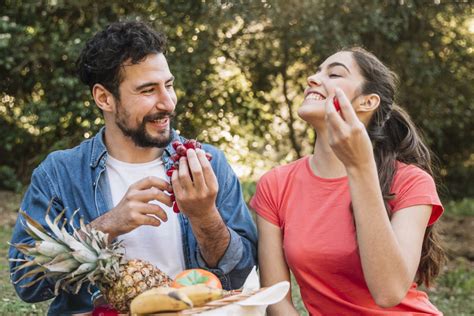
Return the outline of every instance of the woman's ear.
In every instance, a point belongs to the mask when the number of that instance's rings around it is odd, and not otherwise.
[[[380,99],[379,95],[375,94],[371,94],[361,97],[362,101],[358,104],[358,111],[361,112],[371,112],[377,109],[380,104]]]
[[[96,104],[103,112],[110,112],[114,111],[115,107],[115,99],[114,97],[103,85],[99,84],[95,84],[92,89],[92,94]]]

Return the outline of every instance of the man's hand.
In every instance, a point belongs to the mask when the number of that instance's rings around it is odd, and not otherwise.
[[[209,267],[216,267],[224,254],[230,242],[230,234],[216,207],[216,199],[218,191],[218,182],[211,165],[205,155],[204,151],[200,149],[187,149],[187,159],[183,156],[179,162],[179,170],[175,170],[172,175],[172,179],[173,189],[178,206],[181,212],[185,214],[190,220],[192,229],[199,245],[200,251],[203,258]]]
[[[183,156],[179,161],[179,170],[174,171],[171,179],[173,186],[173,190],[180,210],[191,219],[203,218],[217,211],[215,204],[218,190],[218,183],[210,163],[206,157],[204,151],[200,149],[187,149],[187,159]]]
[[[131,185],[125,195],[116,207],[115,207],[89,224],[94,228],[109,234],[109,240],[113,240],[118,236],[127,233],[140,226],[144,225],[159,226],[162,221],[167,221],[167,216],[164,210],[159,206],[148,202],[157,200],[171,207],[172,202],[169,196],[162,191],[170,191],[172,186],[163,180],[153,176],[149,176]]]

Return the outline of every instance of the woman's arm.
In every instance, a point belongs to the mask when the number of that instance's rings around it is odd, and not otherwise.
[[[257,215],[257,225],[259,238],[258,245],[259,268],[261,283],[262,286],[270,286],[281,281],[286,281],[291,282],[289,269],[286,263],[283,251],[282,236],[281,229],[268,221]],[[267,310],[267,315],[271,316],[280,315],[284,316],[299,315],[293,304],[291,298],[291,288],[286,296],[281,302],[269,306]]]
[[[414,279],[419,264],[423,238],[431,212],[431,206],[425,205],[413,206],[396,212],[390,221],[387,215],[380,186],[372,145],[364,125],[357,116],[350,102],[341,89],[336,89],[336,95],[340,102],[342,116],[337,113],[329,100],[326,104],[326,121],[329,133],[329,144],[338,158],[345,166],[348,177],[356,228],[357,239],[364,276],[368,287],[374,300],[379,306],[388,307],[398,305],[405,296]]]
[[[423,239],[432,208],[430,205],[418,205],[397,211],[392,217],[391,223],[386,213],[375,167],[368,169],[348,170],[349,182],[355,219],[358,243],[364,276],[370,291],[376,303],[383,307],[397,306],[405,296],[415,277],[419,264]]]

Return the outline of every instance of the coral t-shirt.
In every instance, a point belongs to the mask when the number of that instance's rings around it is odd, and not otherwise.
[[[371,296],[364,278],[359,254],[353,217],[350,207],[351,200],[347,177],[328,179],[315,176],[309,165],[309,157],[305,157],[287,165],[276,168],[265,174],[258,183],[256,192],[250,203],[251,207],[262,217],[281,228],[283,236],[283,245],[287,264],[294,274],[299,285],[304,304],[311,315],[443,315],[429,301],[426,293],[417,290],[414,282],[406,296],[399,305],[389,308],[382,308],[377,305]],[[393,212],[414,205],[433,205],[429,225],[433,224],[444,211],[436,191],[435,183],[430,175],[416,166],[397,163],[397,170],[394,177],[391,191],[397,195],[390,203]]]

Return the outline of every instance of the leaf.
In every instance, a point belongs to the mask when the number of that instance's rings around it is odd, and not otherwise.
[[[43,227],[42,225],[41,225],[27,214],[27,213],[21,210],[18,212],[26,219],[28,228],[30,228],[32,232],[33,231],[35,235],[43,240],[53,242],[57,242]]]
[[[59,221],[62,217],[65,212],[65,208],[54,220],[54,222],[51,221],[49,214],[50,210],[52,206],[52,201],[51,201],[46,212],[45,220],[47,224],[57,239],[64,242],[63,237],[61,233],[60,229],[58,226]]]

